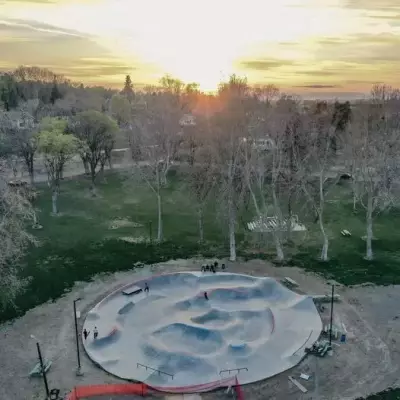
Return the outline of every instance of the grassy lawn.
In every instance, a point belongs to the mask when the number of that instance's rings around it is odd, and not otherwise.
[[[400,389],[389,389],[384,391],[370,396],[365,399],[366,400],[399,400],[400,398]],[[362,399],[355,399],[358,400],[364,400]]]
[[[118,173],[108,173],[104,182],[98,184],[98,198],[90,198],[87,181],[84,177],[63,181],[59,203],[61,216],[51,217],[51,195],[46,185],[39,185],[40,195],[35,206],[41,210],[39,217],[44,229],[35,232],[40,241],[40,246],[31,250],[23,261],[23,276],[32,278],[26,292],[16,300],[17,310],[11,307],[0,315],[0,321],[12,318],[41,303],[59,297],[77,281],[88,280],[95,274],[131,269],[137,261],[149,263],[175,258],[186,258],[199,254],[218,257],[228,256],[228,245],[226,232],[216,216],[216,203],[213,196],[204,215],[206,243],[201,248],[198,244],[198,225],[193,202],[178,174],[171,178],[170,186],[165,190],[163,206],[165,243],[153,245],[147,242],[131,243],[119,239],[127,236],[133,240],[148,239],[151,220],[153,239],[156,235],[157,225],[157,208],[156,199],[149,188],[142,184],[132,182],[128,183]],[[318,272],[348,285],[369,282],[380,284],[400,283],[399,250],[397,244],[400,239],[400,231],[395,228],[400,221],[400,210],[393,210],[376,218],[374,234],[378,239],[373,243],[376,257],[375,262],[364,261],[365,243],[361,238],[365,233],[364,212],[360,207],[358,213],[353,213],[350,191],[344,187],[338,186],[327,201],[326,216],[326,228],[330,238],[330,262],[322,263],[317,260],[321,245],[318,225],[314,221],[314,215],[299,212],[303,202],[300,198],[297,203],[298,215],[307,226],[309,232],[295,235],[292,245],[286,249],[290,259],[287,263]],[[256,257],[274,258],[274,251],[271,239],[267,245],[257,246],[246,232],[244,223],[252,216],[251,206],[239,216],[238,231],[238,254],[247,258]],[[352,237],[344,237],[339,233],[344,228],[352,233]],[[111,229],[111,225],[118,225],[117,229]]]
[[[361,238],[366,234],[365,211],[361,205],[357,206],[356,212],[353,211],[352,199],[350,190],[343,187],[337,186],[334,192],[329,197],[326,207],[325,221],[328,234],[330,238],[329,262],[323,263],[316,260],[321,246],[321,242],[318,224],[309,220],[307,225],[309,232],[307,239],[296,248],[291,260],[292,264],[324,274],[328,278],[333,278],[347,285],[351,285],[369,282],[377,284],[400,284],[400,250],[398,245],[400,238],[400,230],[396,228],[400,222],[400,210],[396,208],[378,215],[374,221],[374,235],[377,239],[373,241],[373,247],[375,258],[373,262],[364,260],[366,249],[366,242]],[[340,234],[344,228],[351,232],[352,237],[345,237]]]

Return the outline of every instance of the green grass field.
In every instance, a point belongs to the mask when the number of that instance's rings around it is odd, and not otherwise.
[[[16,301],[17,308],[10,307],[0,315],[0,320],[6,320],[22,314],[27,310],[50,299],[56,299],[72,286],[74,282],[88,280],[96,274],[131,269],[136,262],[153,263],[174,258],[186,258],[201,254],[208,257],[222,257],[228,255],[227,230],[216,216],[218,209],[213,195],[207,207],[204,218],[206,243],[200,247],[198,243],[198,225],[194,204],[178,172],[171,178],[169,186],[165,189],[163,206],[165,243],[152,245],[148,242],[130,243],[119,239],[126,236],[134,240],[149,239],[150,225],[154,238],[157,230],[157,206],[155,197],[146,185],[127,181],[124,176],[114,172],[107,174],[105,180],[98,185],[98,197],[92,198],[89,194],[89,181],[83,177],[67,180],[62,183],[59,205],[61,216],[55,217],[50,215],[51,208],[50,193],[46,185],[39,185],[40,194],[35,206],[40,210],[39,219],[44,229],[34,232],[40,240],[40,246],[29,251],[23,262],[22,276],[32,278],[26,290]],[[365,233],[364,214],[362,208],[354,215],[352,208],[350,191],[342,186],[338,186],[327,201],[326,216],[326,226],[330,239],[330,262],[324,263],[317,261],[321,243],[318,227],[311,213],[304,213],[303,201],[299,199],[296,205],[300,217],[307,226],[308,232],[295,235],[290,247],[285,250],[290,258],[287,263],[320,273],[348,285],[370,282],[378,284],[400,283],[399,250],[397,244],[400,239],[400,232],[395,227],[400,221],[400,212],[396,208],[376,218],[374,233],[377,239],[374,243],[376,261],[370,262],[364,261],[365,243],[361,238]],[[245,231],[245,224],[252,216],[251,206],[239,215],[237,229],[238,255],[246,258],[261,257],[273,260],[274,250],[271,239],[266,245],[254,244],[254,237]],[[339,233],[343,228],[351,231],[352,237],[344,237]],[[118,229],[110,229],[113,224],[118,224]]]

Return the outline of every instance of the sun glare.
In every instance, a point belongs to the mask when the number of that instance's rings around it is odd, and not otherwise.
[[[18,8],[9,16],[15,18],[34,19],[63,28],[74,29],[90,35],[90,38],[108,49],[118,57],[132,63],[132,67],[140,69],[143,76],[152,76],[155,82],[163,73],[168,73],[184,81],[198,82],[204,91],[214,91],[221,79],[233,73],[244,73],[237,66],[239,60],[249,57],[279,58],[284,55],[271,50],[280,42],[301,42],[313,37],[342,34],[352,29],[351,21],[341,9],[317,7],[314,0],[248,0],[236,6],[232,1],[222,0],[215,2],[211,0],[195,1],[171,0],[167,2],[156,0],[141,2],[134,0],[103,0],[97,4],[89,3],[67,2],[54,6],[39,5],[31,8]],[[93,12],[95,6],[95,18]]]

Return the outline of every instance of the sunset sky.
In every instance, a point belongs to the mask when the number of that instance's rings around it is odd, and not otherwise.
[[[130,74],[134,83],[139,85],[156,83],[163,74],[168,73],[185,81],[198,81],[204,90],[214,90],[219,81],[234,73],[247,76],[250,83],[274,83],[285,90],[307,95],[318,93],[325,96],[352,97],[368,91],[374,82],[383,82],[400,87],[400,0],[136,0],[0,0],[0,70],[12,69],[21,64],[42,66],[86,84],[101,84],[114,87],[120,86],[126,74]]]

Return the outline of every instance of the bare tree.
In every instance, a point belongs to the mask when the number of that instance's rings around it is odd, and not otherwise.
[[[150,95],[147,100],[146,104],[136,116],[134,127],[128,131],[130,136],[129,141],[131,149],[132,159],[134,163],[134,170],[149,187],[155,195],[157,199],[158,219],[158,227],[157,240],[162,242],[163,238],[162,197],[163,188],[167,185],[167,176],[175,157],[179,141],[179,122],[182,115],[178,104],[175,97],[166,92],[160,94]]]
[[[11,188],[7,183],[4,176],[4,158],[0,163],[0,309],[13,302],[17,294],[24,288],[26,281],[22,280],[18,275],[18,261],[24,254],[27,247],[31,244],[36,244],[36,239],[26,231],[26,223],[34,220],[35,213],[28,199],[15,188]]]
[[[377,109],[373,107],[372,113],[366,114],[362,112],[357,113],[351,127],[351,132],[353,143],[353,154],[356,159],[357,175],[352,178],[357,179],[358,189],[358,198],[366,213],[366,260],[373,260],[372,241],[374,237],[373,232],[373,220],[380,213],[392,206],[395,200],[394,191],[395,182],[398,178],[399,172],[400,128],[400,121],[397,113],[392,113],[385,99],[381,99],[383,104],[379,104],[379,112],[376,113]]]
[[[238,209],[243,193],[244,183],[242,178],[243,156],[243,138],[248,136],[249,123],[248,110],[249,88],[245,79],[232,75],[228,82],[221,83],[218,94],[221,105],[220,111],[213,117],[211,122],[212,136],[212,143],[209,148],[213,153],[214,162],[218,169],[219,179],[218,185],[221,196],[221,205],[223,205],[227,218],[229,242],[230,254],[230,261],[236,261],[236,236],[237,214]]]
[[[1,113],[0,118],[3,132],[9,137],[15,157],[21,157],[27,170],[32,184],[34,183],[34,159],[37,149],[37,142],[36,138],[38,125],[34,115],[37,105],[31,101],[21,105],[19,109],[11,111],[7,113]],[[13,169],[17,167],[16,163],[14,163]]]
[[[304,137],[308,139],[308,154],[304,157],[297,157],[296,162],[300,177],[300,184],[305,195],[316,215],[316,221],[318,221],[323,243],[320,255],[321,261],[328,261],[329,237],[325,228],[325,221],[324,217],[326,198],[328,190],[332,188],[338,182],[330,180],[329,172],[334,162],[334,152],[331,145],[335,132],[335,127],[332,123],[332,119],[328,109],[318,109],[307,116],[307,122],[304,126],[305,130]]]
[[[252,130],[253,135],[248,138],[244,138],[244,178],[252,200],[258,219],[268,226],[273,236],[276,250],[277,259],[281,261],[285,258],[282,246],[282,232],[284,228],[284,219],[280,204],[278,189],[280,177],[280,173],[283,167],[284,154],[280,132],[277,126],[269,125],[262,123],[261,128],[264,134],[257,134],[257,129]],[[268,224],[269,218],[268,213],[270,197],[274,214],[273,218],[276,224]],[[269,141],[270,145],[265,147],[264,143],[265,139]],[[268,129],[274,132],[273,138],[268,133]]]
[[[204,243],[204,221],[203,219],[205,206],[215,186],[217,176],[214,163],[213,165],[211,154],[207,153],[205,157],[202,158],[200,162],[193,162],[190,166],[188,177],[188,186],[191,194],[194,200],[198,218],[199,238],[200,243]]]

